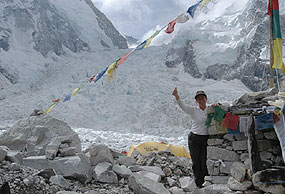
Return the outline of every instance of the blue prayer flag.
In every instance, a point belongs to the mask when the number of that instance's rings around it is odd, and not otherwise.
[[[71,94],[68,94],[65,98],[63,102],[68,101],[71,99]]]
[[[192,17],[193,19],[194,15],[194,14],[197,8],[200,4],[202,1],[202,0],[197,3],[188,8],[187,13],[189,13]]]
[[[257,130],[261,130],[266,129],[273,128],[273,123],[274,125],[273,118],[273,113],[270,113],[266,114],[258,116],[255,117],[256,121],[256,128]]]
[[[105,73],[109,67],[108,65],[108,67],[97,75],[94,81],[95,84]]]
[[[140,44],[137,46],[135,50],[142,50],[145,46],[147,42],[147,40],[144,41]]]

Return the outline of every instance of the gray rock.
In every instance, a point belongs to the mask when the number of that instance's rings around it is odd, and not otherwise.
[[[172,187],[168,190],[172,193],[170,194],[185,194],[185,191],[184,193],[183,189],[176,187]]]
[[[89,160],[86,156],[82,154],[77,154],[79,155],[60,158],[56,158],[53,160],[49,160],[49,164],[48,167],[53,168],[56,172],[56,173],[65,177],[66,178],[70,178],[75,179],[83,183],[90,182],[92,178],[92,175],[91,164]]]
[[[222,145],[224,141],[223,139],[209,139],[208,141],[208,145],[211,146],[215,146]]]
[[[163,184],[155,182],[152,180],[144,176],[138,174],[134,174],[128,178],[128,184],[131,189],[134,190],[135,193],[140,194],[170,194],[170,192],[165,188]]]
[[[237,181],[241,182],[245,179],[246,173],[246,167],[244,163],[240,162],[234,162],[232,165],[231,169],[231,173],[232,177],[234,177]]]
[[[152,172],[144,171],[141,171],[137,172],[137,173],[150,179],[156,182],[160,182],[161,180],[161,176],[153,173]]]
[[[120,163],[118,164],[124,165],[128,167],[128,166],[132,166],[136,164],[136,160],[132,157],[124,156],[119,156],[118,162]]]
[[[11,163],[8,167],[8,169],[13,171],[20,170],[21,169],[21,165],[17,163]]]
[[[205,181],[208,181],[212,183],[213,184],[226,184],[228,182],[229,176],[206,176],[205,179]]]
[[[249,189],[252,185],[252,182],[247,180],[246,180],[242,182],[237,181],[237,180],[232,177],[231,176],[228,180],[228,182],[229,188],[235,191],[245,191]]]
[[[47,179],[51,179],[49,178],[56,175],[56,174],[54,170],[52,169],[42,169],[44,170],[40,170],[37,174],[39,176],[43,177]]]
[[[59,150],[58,150],[61,156],[63,157],[67,156],[71,156],[75,155],[77,151],[76,147],[68,147],[66,148],[59,148]]]
[[[206,187],[207,188],[202,188],[201,190],[203,194],[233,194],[236,192],[231,191],[228,186],[227,184],[213,184]]]
[[[30,157],[24,158],[23,161],[23,165],[26,166],[37,169],[42,169],[51,168],[48,166],[50,166],[48,161],[46,157],[47,156],[32,156]]]
[[[113,171],[121,177],[124,178],[128,178],[131,174],[132,176],[132,171],[130,169],[123,165],[119,166],[121,165],[114,165],[113,167]]]
[[[112,183],[110,184],[118,183],[118,179],[117,176],[113,170],[112,172],[112,164],[110,163],[105,162],[101,162],[96,165],[93,171],[93,177],[96,181],[104,183]]]
[[[220,160],[219,159],[223,160],[228,161],[239,161],[239,155],[233,151],[231,151],[221,148],[216,147],[208,146],[207,151],[208,149],[208,156],[207,154],[208,159]]]
[[[169,177],[167,177],[167,183],[168,183],[170,187],[174,186],[176,182],[175,181],[175,180]]]
[[[233,142],[233,147],[235,151],[244,151],[248,150],[248,144],[247,140],[243,140],[245,141],[233,141],[232,144]]]
[[[223,161],[224,165],[220,165],[220,173],[221,173],[229,175],[231,174],[231,169],[233,162],[224,162]]]
[[[156,166],[130,166],[129,168],[132,172],[145,171],[151,172],[161,176],[165,176],[165,175],[161,168]]]
[[[268,169],[260,171],[259,171],[253,175],[252,181],[254,186],[255,187],[264,192],[274,193],[278,194],[285,193],[285,188],[284,184],[275,184],[273,183],[283,182],[285,179],[285,168],[280,168],[278,169]]]
[[[69,182],[65,179],[64,178],[62,175],[54,175],[56,176],[51,176],[49,180],[50,183],[56,185],[57,185],[63,188],[68,188],[69,186]]]
[[[240,160],[243,162],[247,159],[249,158],[249,154],[247,153],[242,153],[240,156]]]
[[[47,115],[43,115],[39,116],[33,116],[19,121],[13,126],[8,130],[3,133],[0,137],[0,145],[5,145],[12,150],[24,151],[26,154],[26,156],[44,155],[45,151],[45,148],[50,142],[54,137],[63,137],[67,138],[71,141],[69,146],[76,147],[78,152],[82,151],[81,150],[81,143],[79,138],[77,134],[64,122],[51,117]]]
[[[260,156],[261,160],[270,160],[273,156],[273,154],[269,152],[263,151],[264,152],[260,152]]]
[[[265,138],[271,140],[278,140],[278,138],[275,132],[276,131],[272,131],[270,132],[265,132],[264,135]]]
[[[235,140],[235,136],[231,134],[226,134],[222,137],[225,139],[230,141],[234,141]]]
[[[7,146],[0,146],[0,162],[4,160],[8,153],[9,149]]]
[[[18,151],[15,151],[9,150],[5,159],[6,160],[12,162],[19,163],[17,164],[22,164],[23,158],[22,154]]]
[[[193,178],[189,177],[183,177],[179,178],[179,181],[182,189],[187,192],[191,192],[195,190],[197,187]]]
[[[211,175],[219,175],[220,171],[220,163],[219,161],[211,160],[208,159],[207,161],[207,165],[208,173]]]
[[[91,146],[87,149],[87,152],[89,152],[90,156],[91,165],[94,166],[95,166],[99,163],[104,162],[108,162],[112,164],[114,163],[114,161],[113,156],[111,151],[106,145],[102,144],[95,144]]]

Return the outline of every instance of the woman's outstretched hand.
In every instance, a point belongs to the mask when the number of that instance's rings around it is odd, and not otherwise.
[[[179,99],[178,90],[177,92],[177,87],[175,87],[174,91],[173,89],[172,95],[174,95],[177,101]]]

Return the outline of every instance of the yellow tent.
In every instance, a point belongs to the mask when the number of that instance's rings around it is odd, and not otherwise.
[[[180,157],[184,157],[191,158],[189,153],[186,150],[183,145],[179,146],[175,146],[171,144],[167,144],[162,142],[161,143],[155,142],[147,142],[137,145],[131,145],[128,154],[128,156],[131,156],[134,150],[136,150],[140,152],[143,155],[150,152],[155,152],[164,151],[168,149],[169,150],[176,156]]]

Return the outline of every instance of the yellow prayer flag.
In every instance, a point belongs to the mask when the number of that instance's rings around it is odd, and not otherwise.
[[[71,96],[75,96],[79,90],[79,88],[77,88],[73,90]]]
[[[57,102],[53,104],[43,113],[47,113],[46,114],[50,112],[52,109],[58,102]]]
[[[119,60],[117,60],[117,61],[111,64],[107,70],[107,76],[109,80],[110,83],[112,83],[114,79],[115,75],[115,73],[116,65]]]
[[[282,69],[280,70],[284,69],[284,65],[282,59],[282,39],[278,38],[277,37],[274,41],[273,39],[274,56],[274,62],[272,68],[273,68]]]
[[[145,48],[147,48],[150,44],[153,38],[157,36],[160,32],[162,29],[158,30],[157,30],[147,41],[144,47]]]
[[[206,4],[210,2],[210,0],[203,0],[203,3],[202,1],[200,9],[202,10],[202,9]]]
[[[150,37],[147,41],[145,46],[143,47],[146,48],[150,45],[150,44],[153,38],[154,37]]]

